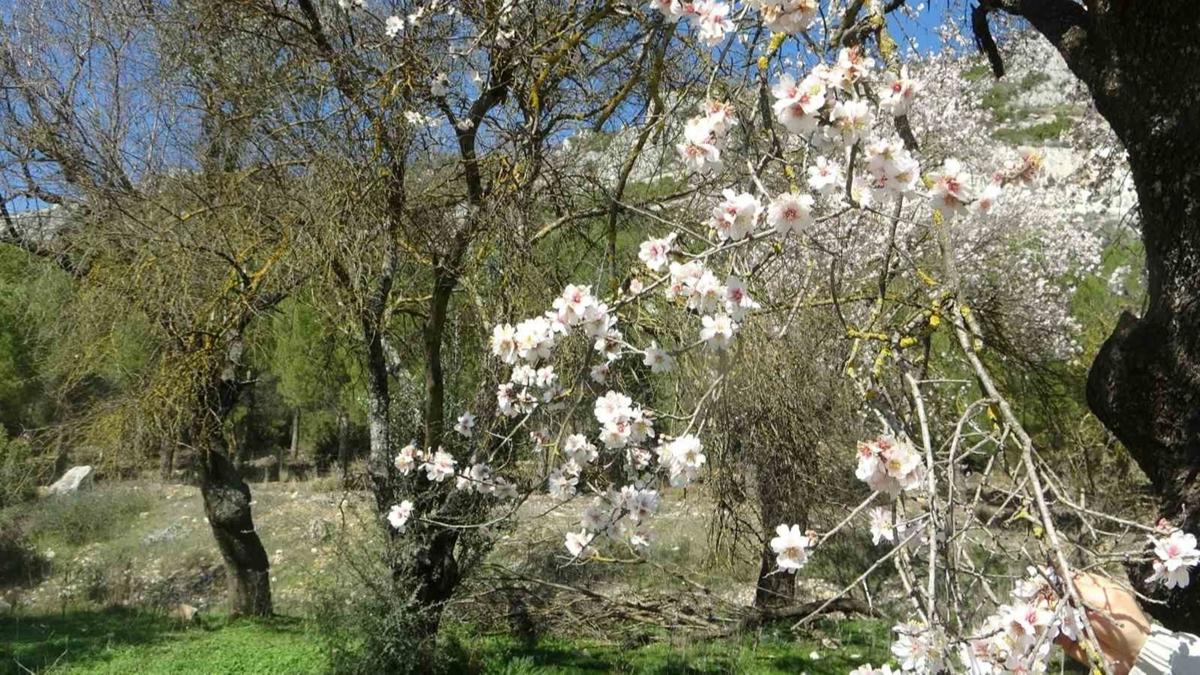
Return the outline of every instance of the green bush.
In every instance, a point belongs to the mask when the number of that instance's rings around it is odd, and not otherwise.
[[[44,576],[48,568],[48,563],[28,540],[19,523],[14,518],[0,516],[0,585],[33,584]]]
[[[10,439],[0,426],[0,509],[32,499],[36,494],[36,487],[46,468],[45,462],[40,460],[29,443],[20,438]]]
[[[150,494],[134,488],[80,491],[76,494],[56,496],[42,500],[28,514],[27,530],[32,537],[76,547],[109,540],[128,528],[131,520],[136,519],[141,512],[153,509],[153,500]]]
[[[365,536],[340,539],[335,548],[336,562],[320,577],[311,599],[312,606],[308,614],[313,617],[314,628],[328,651],[331,670],[336,673],[366,674],[381,673],[412,673],[421,671],[420,651],[430,645],[421,645],[414,637],[417,618],[408,606],[406,593],[399,589],[386,562],[386,545],[372,523],[362,523]]]

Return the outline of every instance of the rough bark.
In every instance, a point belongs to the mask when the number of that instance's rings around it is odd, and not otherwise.
[[[1127,151],[1138,196],[1148,279],[1148,307],[1141,317],[1126,312],[1097,355],[1089,373],[1087,396],[1091,410],[1126,447],[1153,484],[1162,517],[1189,532],[1200,533],[1200,487],[1196,480],[1200,465],[1200,226],[1200,68],[1196,67],[1200,16],[1200,2],[1179,2],[1090,0],[1083,5],[1067,0],[989,0],[983,5],[1023,16],[1056,47],[1074,73],[1088,86],[1099,112],[1108,121]],[[1170,592],[1144,583],[1149,569],[1135,565],[1130,575],[1142,591],[1166,603],[1147,606],[1147,610],[1171,629],[1200,633],[1200,583]]]
[[[243,386],[237,374],[244,348],[242,334],[251,317],[245,315],[227,335],[228,344],[218,372],[198,392],[197,408],[192,437],[203,443],[200,461],[200,487],[209,524],[227,569],[229,581],[229,610],[231,616],[269,616],[273,613],[270,586],[269,560],[252,520],[250,489],[231,461],[224,428],[225,422],[238,400]]]
[[[270,616],[272,612],[269,563],[267,555],[254,526],[250,508],[251,497],[249,488],[223,452],[209,450],[203,461],[201,489],[207,518],[227,569],[229,580],[229,610],[231,616]]]
[[[174,471],[174,466],[175,444],[167,441],[163,446],[160,453],[160,473],[161,477],[164,481],[172,479]]]
[[[782,523],[799,524],[802,530],[808,529],[807,508],[802,504],[794,484],[789,481],[783,481],[766,466],[757,471],[757,491],[761,507],[761,528],[766,535],[761,556],[760,570],[756,587],[754,606],[761,610],[772,610],[793,605],[796,600],[796,582],[794,574],[778,572],[776,555],[769,545],[770,538],[774,537],[775,528]]]

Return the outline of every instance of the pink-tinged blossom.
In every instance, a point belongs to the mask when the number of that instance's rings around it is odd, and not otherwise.
[[[566,499],[575,495],[578,478],[578,473],[569,473],[559,468],[555,468],[549,475],[547,481],[549,494],[556,499]]]
[[[632,470],[639,471],[647,469],[650,465],[654,455],[647,449],[643,447],[633,447],[626,450],[626,460]]]
[[[817,157],[813,164],[808,168],[808,186],[816,192],[824,194],[835,192],[842,186],[845,181],[840,166],[824,157]]]
[[[861,48],[853,47],[840,50],[837,62],[829,71],[829,77],[832,84],[848,92],[852,92],[855,84],[867,79],[876,62]]]
[[[880,507],[875,507],[869,513],[869,527],[872,538],[872,543],[876,545],[885,540],[889,542],[894,543],[896,539],[896,528],[892,526],[893,516],[890,510]]]
[[[717,0],[698,0],[690,4],[695,7],[697,20],[693,23],[699,28],[698,36],[702,42],[711,47],[718,45],[723,41],[727,33],[733,30],[733,23],[729,16],[730,8],[728,3]]]
[[[719,137],[718,122],[708,116],[699,116],[690,119],[685,123],[684,132],[684,143],[677,145],[677,150],[681,160],[689,170],[699,173],[706,173],[721,167],[721,150],[719,145],[722,139]]]
[[[982,191],[973,204],[974,210],[983,215],[989,214],[992,210],[1002,193],[1002,185],[993,179]]]
[[[917,622],[910,622],[894,626],[893,630],[898,634],[891,647],[891,652],[900,664],[901,669],[905,671],[915,671],[919,673],[934,673],[942,671],[946,644],[945,637],[940,630],[934,629]]]
[[[561,295],[552,304],[557,320],[567,327],[574,326],[581,322],[590,318],[590,314],[596,307],[598,302],[591,292],[591,287],[586,285],[580,286],[568,284]]]
[[[651,0],[649,4],[650,8],[659,12],[670,22],[678,21],[683,15],[682,4],[680,0]]]
[[[713,134],[723,138],[732,126],[737,125],[736,110],[733,104],[724,101],[709,99],[700,105],[700,110],[711,129]]]
[[[465,412],[458,417],[454,430],[462,436],[469,438],[473,435],[473,431],[476,423],[476,418],[471,412]]]
[[[807,134],[816,129],[820,111],[826,103],[826,84],[819,78],[810,74],[798,83],[790,75],[784,75],[772,89],[775,100],[773,108],[777,120],[792,133]]]
[[[671,371],[673,367],[673,357],[666,351],[660,348],[657,343],[652,341],[650,345],[644,352],[643,364],[650,368],[651,372],[657,374]]]
[[[586,531],[580,532],[568,532],[565,538],[565,546],[567,550],[573,558],[578,558],[587,557],[591,552],[590,544],[596,536]]]
[[[812,543],[810,538],[801,532],[799,525],[793,525],[789,528],[786,524],[780,524],[776,530],[776,535],[770,542],[770,547],[776,555],[776,563],[778,570],[793,573],[807,564]]]
[[[596,447],[582,434],[572,434],[565,439],[562,447],[563,455],[569,460],[574,462],[579,466],[586,466],[596,459],[598,455]]]
[[[512,325],[508,324],[499,324],[494,327],[490,341],[493,354],[506,364],[511,364],[515,363],[517,359],[516,332]]]
[[[957,159],[951,158],[945,161],[941,170],[933,175],[933,186],[930,192],[930,197],[933,208],[945,218],[949,218],[964,212],[970,199],[967,186],[970,177]]]
[[[699,438],[690,434],[686,434],[660,445],[657,450],[660,464],[668,469],[671,485],[678,487],[686,486],[695,478],[699,470],[706,462],[702,444]]]
[[[627,510],[629,519],[635,523],[639,523],[647,519],[657,512],[660,502],[660,496],[657,491],[650,489],[640,489],[634,486],[624,486],[620,492],[622,506]]]
[[[902,144],[893,140],[879,140],[866,145],[864,149],[869,186],[878,200],[893,195],[906,195],[915,191],[919,174],[919,166],[916,161]]]
[[[725,300],[725,308],[729,315],[736,321],[742,321],[748,311],[760,308],[759,304],[750,295],[743,282],[739,277],[731,275],[726,281],[725,286],[726,295]]]
[[[1151,540],[1154,546],[1153,574],[1146,580],[1149,584],[1163,579],[1167,588],[1184,588],[1190,584],[1190,569],[1200,563],[1200,550],[1197,550],[1197,540],[1195,535],[1176,529],[1166,536]]]
[[[632,414],[632,399],[622,393],[610,390],[596,400],[594,407],[594,416],[601,426],[620,421],[627,421]]]
[[[812,24],[818,13],[818,5],[817,0],[748,0],[747,5],[756,9],[760,12],[764,23],[771,31],[793,35],[804,31]]]
[[[674,243],[677,234],[673,233],[664,238],[658,239],[651,239],[641,243],[639,250],[639,258],[651,271],[658,272],[669,264],[669,255]]]
[[[598,384],[602,384],[606,383],[610,368],[610,362],[606,361],[595,365],[590,370],[590,377],[592,381]]]
[[[785,235],[789,233],[802,234],[813,222],[811,210],[814,203],[813,197],[807,194],[800,194],[789,192],[777,195],[770,204],[767,210],[767,222],[779,235]]]
[[[840,101],[835,105],[830,115],[831,126],[827,128],[827,134],[832,140],[836,140],[848,147],[862,139],[869,130],[873,121],[873,115],[868,104],[865,100]]]
[[[883,91],[880,96],[880,108],[896,116],[906,115],[921,88],[920,82],[909,77],[907,66],[902,66],[899,76],[892,73],[887,73]]]
[[[729,240],[737,241],[752,233],[757,222],[761,209],[761,204],[756,197],[746,192],[736,193],[732,190],[726,189],[723,193],[724,199],[713,210],[713,227],[722,241]]]
[[[906,439],[895,439],[888,437],[880,437],[874,441],[866,443],[860,443],[858,447],[858,460],[855,475],[873,490],[895,495],[902,491],[909,491],[922,487],[926,468],[923,459],[911,442]]]
[[[687,263],[681,263],[673,262],[669,263],[669,282],[664,289],[664,293],[669,300],[686,299],[689,293],[689,288],[693,280],[699,277],[703,273],[704,269],[702,262],[693,260]]]
[[[415,445],[410,443],[402,448],[394,459],[394,467],[403,475],[407,475],[412,472],[416,465],[422,458],[422,453]]]
[[[409,500],[404,500],[400,503],[391,507],[387,515],[387,519],[391,527],[401,534],[405,531],[406,525],[412,514],[414,507],[413,503]]]
[[[426,478],[433,482],[441,482],[450,477],[454,476],[457,462],[449,453],[440,448],[420,467],[426,472]]]

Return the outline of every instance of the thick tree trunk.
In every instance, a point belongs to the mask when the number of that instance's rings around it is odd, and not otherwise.
[[[411,629],[418,642],[417,665],[422,672],[428,672],[433,664],[440,622],[447,604],[451,599],[461,579],[454,551],[459,536],[456,530],[440,529],[427,532],[431,540],[407,560],[393,569],[399,583],[413,589],[409,608],[413,621]]]
[[[269,561],[265,550],[255,529],[251,513],[251,494],[248,486],[220,449],[210,447],[203,460],[201,491],[209,523],[226,566],[229,578],[229,610],[231,616],[270,616],[272,612]]]
[[[249,319],[249,314],[227,334],[228,341],[224,360],[211,383],[198,392],[198,417],[193,421],[192,436],[204,444],[200,459],[200,485],[207,518],[226,567],[229,579],[229,610],[231,616],[268,616],[272,614],[269,561],[252,519],[250,489],[230,460],[225,425],[239,398],[243,385],[238,375],[244,349],[243,332]]]
[[[756,473],[756,490],[761,509],[761,525],[767,539],[764,543],[755,595],[754,606],[762,610],[770,610],[793,605],[796,599],[795,575],[777,571],[776,555],[769,545],[770,538],[774,537],[776,527],[780,524],[799,524],[802,530],[808,529],[807,508],[802,504],[803,496],[796,494],[798,484],[778,474],[769,467],[759,467]]]
[[[1119,438],[1149,478],[1159,499],[1160,515],[1175,526],[1200,534],[1200,486],[1195,479],[1200,468],[1200,177],[1197,173],[1200,129],[1194,123],[1190,129],[1173,129],[1169,138],[1129,146],[1131,164],[1138,188],[1149,278],[1149,307],[1141,318],[1125,312],[1114,332],[1104,343],[1088,375],[1088,402],[1094,413]],[[1142,582],[1152,571],[1147,563],[1130,570],[1141,591],[1167,601],[1168,605],[1147,607],[1154,616],[1172,628],[1200,632],[1200,583],[1167,594]]]
[[[1200,30],[1200,2],[1087,0],[1082,6],[1070,0],[984,0],[985,9],[999,9],[1026,17],[1059,51],[1073,72],[1088,86],[1098,109],[1115,131],[1127,151],[1138,194],[1148,279],[1148,308],[1141,318],[1127,312],[1101,349],[1089,373],[1087,395],[1090,408],[1125,446],[1151,481],[1159,500],[1160,514],[1172,524],[1196,535],[1200,529],[1200,382],[1200,105],[1200,68],[1194,63],[1195,46]],[[1130,573],[1139,590],[1167,603],[1147,605],[1147,610],[1168,627],[1200,634],[1200,583],[1172,591],[1143,582],[1150,570],[1136,565]]]

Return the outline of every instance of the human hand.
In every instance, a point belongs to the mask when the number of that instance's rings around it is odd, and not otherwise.
[[[1114,675],[1128,675],[1151,631],[1150,623],[1132,594],[1110,579],[1097,575],[1082,573],[1075,576],[1075,586],[1081,600],[1086,608],[1086,614],[1097,639],[1101,651]],[[1088,665],[1088,659],[1079,643],[1061,638],[1057,641],[1070,656],[1084,665]]]

